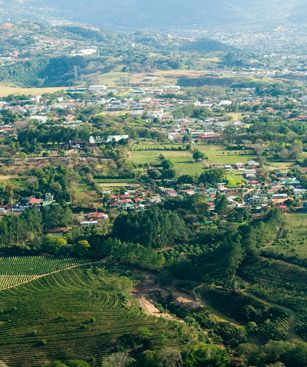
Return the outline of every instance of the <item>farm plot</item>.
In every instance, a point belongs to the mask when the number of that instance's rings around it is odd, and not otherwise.
[[[278,306],[273,305],[260,299],[242,292],[232,291],[209,287],[204,287],[201,291],[202,300],[207,304],[212,307],[213,312],[217,311],[220,315],[225,316],[227,320],[238,322],[242,325],[252,322],[257,326],[250,332],[252,336],[255,336],[264,342],[265,342],[271,339],[276,340],[280,340],[287,339],[288,337],[290,327],[289,322],[291,314],[286,310]]]
[[[91,267],[83,267],[65,270],[49,275],[12,289],[0,292],[0,333],[7,336],[0,340],[0,351],[1,359],[10,366],[19,367],[33,367],[40,366],[48,360],[65,359],[82,359],[91,360],[92,366],[100,366],[102,358],[118,345],[119,340],[133,343],[134,339],[140,337],[146,328],[146,337],[150,336],[150,342],[157,346],[165,342],[170,346],[176,346],[181,345],[181,326],[176,323],[151,317],[144,316],[129,293],[133,283],[128,278],[109,274],[99,265]],[[166,337],[161,342],[161,333]]]
[[[245,265],[240,271],[240,276],[251,284],[248,287],[249,292],[260,298],[282,307],[286,308],[291,315],[292,333],[307,341],[307,311],[306,307],[307,297],[307,269],[303,267],[290,264],[283,261],[266,259],[260,256],[259,258]]]
[[[47,274],[77,265],[82,263],[81,261],[74,259],[57,259],[49,257],[39,256],[33,256],[31,257],[4,257],[0,258],[0,290],[4,290],[35,279],[43,275]]]

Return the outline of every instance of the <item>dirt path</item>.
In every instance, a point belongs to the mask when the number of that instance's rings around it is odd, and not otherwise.
[[[183,323],[185,321],[178,319],[170,314],[169,313],[160,311],[151,300],[142,295],[142,296],[137,297],[142,308],[145,314],[149,316],[152,316],[169,320]]]
[[[167,312],[162,311],[158,309],[153,300],[151,299],[150,294],[151,292],[158,291],[166,292],[168,291],[158,286],[155,279],[155,275],[151,273],[147,272],[148,273],[142,272],[144,276],[144,280],[140,283],[138,285],[132,292],[133,296],[137,298],[142,309],[146,315],[173,321],[176,321],[181,323],[185,322],[183,320],[172,315]]]

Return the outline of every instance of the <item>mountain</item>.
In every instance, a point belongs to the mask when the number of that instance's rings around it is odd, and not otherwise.
[[[302,24],[306,23],[307,11],[307,4],[305,0],[196,0],[102,0],[0,0],[0,15],[2,19],[10,17],[14,18],[51,19],[61,19],[120,29],[153,29],[186,27],[193,28],[208,26],[223,26],[227,27],[236,26],[261,27],[273,27],[280,25],[301,22]]]

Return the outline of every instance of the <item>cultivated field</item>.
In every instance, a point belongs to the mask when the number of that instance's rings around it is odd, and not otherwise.
[[[5,334],[6,338],[0,340],[0,355],[2,360],[10,366],[19,367],[37,367],[49,360],[62,359],[84,359],[90,361],[93,366],[101,366],[101,359],[115,348],[119,339],[130,343],[135,338],[145,335],[150,338],[151,343],[162,344],[166,339],[169,346],[176,346],[182,343],[179,336],[181,327],[176,323],[143,315],[137,303],[129,294],[133,283],[127,278],[107,273],[101,265],[81,266],[58,271],[13,288],[0,292],[0,333]],[[19,263],[20,273],[27,273],[27,268],[25,264],[29,261],[31,269],[28,273],[40,274],[52,270],[53,266],[47,266],[45,271],[40,258],[28,260],[22,259],[18,261],[13,259],[4,261],[6,271],[12,273],[18,273],[15,263]],[[162,333],[166,338],[161,338]],[[58,262],[56,269],[60,266]]]
[[[248,290],[254,295],[270,303],[271,305],[283,307],[283,309],[287,311],[290,316],[289,321],[289,332],[295,337],[300,337],[305,340],[307,339],[307,311],[306,307],[307,297],[307,272],[306,268],[288,263],[284,261],[267,259],[259,258],[243,267],[240,272],[243,279],[249,282]]]
[[[81,261],[74,259],[57,259],[49,257],[39,256],[34,256],[32,257],[4,257],[0,258],[0,291],[19,285],[57,271],[77,266],[82,264]]]

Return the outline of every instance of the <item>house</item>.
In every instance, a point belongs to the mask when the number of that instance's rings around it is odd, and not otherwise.
[[[231,106],[232,105],[232,101],[228,100],[222,100],[219,102],[219,106]]]
[[[129,135],[114,135],[112,136],[108,136],[106,140],[107,143],[111,143],[115,142],[116,143],[123,141],[127,141],[129,139]]]
[[[94,213],[89,213],[87,216],[87,217],[90,221],[93,220],[97,221],[100,220],[108,220],[109,218],[109,216],[107,214],[99,212],[92,212]]]
[[[31,206],[39,206],[43,203],[43,199],[39,199],[34,197],[30,197],[28,201],[28,205]]]
[[[86,227],[98,225],[100,223],[97,221],[83,221],[79,224],[81,224],[81,226]]]
[[[247,163],[247,164],[249,167],[253,167],[255,168],[260,166],[260,163],[253,160],[249,160]]]

